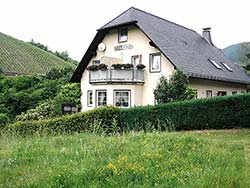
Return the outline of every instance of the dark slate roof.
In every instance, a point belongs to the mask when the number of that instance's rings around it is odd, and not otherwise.
[[[250,83],[250,79],[237,64],[232,63],[223,53],[224,52],[206,41],[201,35],[194,31],[185,27],[156,16],[133,7],[132,7],[121,14],[99,29],[95,38],[100,37],[98,38],[103,39],[107,31],[113,28],[120,27],[124,25],[129,25],[133,24],[140,28],[145,34],[159,49],[170,62],[176,67],[191,77],[239,83]],[[94,39],[91,44],[93,48],[89,48],[79,65],[76,71],[72,77],[71,81],[80,81],[76,77],[81,75],[90,59],[85,57],[91,51],[95,51],[100,40],[98,41]],[[211,59],[219,63],[222,69],[218,69],[207,59]],[[233,70],[232,72],[228,71],[220,62],[226,62]]]

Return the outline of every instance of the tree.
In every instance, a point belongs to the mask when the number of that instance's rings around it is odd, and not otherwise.
[[[166,77],[162,76],[159,81],[154,92],[155,100],[156,98],[157,103],[165,103],[174,101],[178,101],[190,99],[194,98],[195,94],[193,90],[189,88],[188,87],[188,78],[182,71],[178,70],[177,69],[169,80]]]
[[[55,98],[55,108],[56,114],[60,115],[62,114],[61,109],[62,103],[67,102],[71,102],[75,103],[78,108],[82,107],[81,106],[80,97],[81,97],[81,93],[80,84],[78,83],[70,83],[65,85],[64,85],[59,93]]]

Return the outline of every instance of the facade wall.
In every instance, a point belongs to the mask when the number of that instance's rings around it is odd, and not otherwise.
[[[106,45],[106,50],[103,52],[97,50],[97,55],[91,59],[88,66],[91,65],[93,60],[99,60],[103,63],[110,65],[120,63],[131,63],[131,57],[135,55],[142,55],[142,63],[146,66],[144,74],[145,78],[145,84],[132,84],[89,84],[89,71],[87,70],[84,71],[81,79],[81,88],[82,94],[81,98],[82,108],[82,112],[96,107],[96,90],[107,90],[107,105],[114,105],[114,90],[129,90],[131,93],[131,97],[130,106],[151,105],[155,104],[153,92],[160,77],[163,75],[167,77],[171,76],[174,70],[174,67],[168,60],[165,56],[161,54],[161,72],[155,73],[150,73],[149,68],[149,54],[161,52],[158,49],[149,45],[150,40],[146,37],[144,33],[135,26],[131,26],[128,30],[128,38],[127,42],[119,43],[118,40],[118,31],[119,30],[115,29],[109,32],[105,37],[102,42]],[[206,98],[206,90],[212,90],[212,95],[217,96],[218,91],[226,91],[227,95],[231,95],[234,90],[238,93],[246,92],[246,85],[229,83],[225,82],[205,80],[199,79],[190,78],[189,86],[197,90],[197,98]],[[87,91],[92,89],[93,95],[93,106],[89,107],[87,104]],[[115,50],[114,47],[121,45],[132,45],[133,47],[129,49],[119,50]]]
[[[131,63],[131,57],[135,55],[142,55],[142,62],[146,67],[144,72],[145,80],[144,85],[121,84],[117,84],[107,85],[108,84],[94,85],[89,83],[89,71],[85,70],[82,75],[81,84],[82,98],[81,96],[82,108],[83,111],[88,110],[95,107],[96,100],[95,91],[103,89],[107,91],[107,100],[108,105],[113,105],[113,90],[120,89],[131,90],[131,106],[137,106],[150,104],[154,104],[154,98],[153,91],[156,86],[157,82],[161,75],[170,76],[174,70],[174,66],[167,60],[168,59],[161,54],[161,72],[157,73],[149,73],[149,55],[152,53],[157,53],[160,51],[158,49],[149,45],[150,40],[145,36],[143,32],[136,27],[131,25],[128,30],[128,38],[127,42],[118,43],[118,29],[111,30],[105,37],[102,42],[106,45],[106,50],[103,52],[97,50],[97,55],[90,60],[89,65],[91,65],[93,60],[101,60],[101,62],[109,65],[117,63]],[[87,107],[87,90],[92,90],[94,95],[94,103],[93,107]],[[123,44],[133,45],[133,48],[124,50],[116,51],[114,50],[114,46],[125,45]]]
[[[226,92],[227,92],[227,95],[232,95],[234,91],[235,92],[240,93],[245,93],[247,88],[247,86],[243,84],[232,83],[219,81],[208,80],[191,78],[189,80],[189,86],[192,88],[197,90],[197,98],[206,98],[206,91],[208,90],[212,90],[212,96],[217,96],[219,91]]]

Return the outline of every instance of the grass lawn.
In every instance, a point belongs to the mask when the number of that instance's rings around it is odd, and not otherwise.
[[[250,130],[242,130],[197,131],[187,132],[161,133],[152,133],[148,134],[140,133],[133,133],[121,136],[104,136],[89,134],[82,134],[55,136],[30,136],[25,138],[10,136],[6,136],[0,137],[0,187],[6,188],[11,187],[42,187],[46,188],[51,187],[55,188],[64,187],[98,187],[102,188],[109,187],[158,187],[199,188],[204,187],[211,188],[222,187],[229,188],[250,187]]]

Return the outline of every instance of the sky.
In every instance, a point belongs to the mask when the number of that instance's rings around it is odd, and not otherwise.
[[[29,41],[33,39],[37,42],[45,44],[53,51],[68,51],[69,55],[74,59],[80,61],[87,49],[96,33],[96,30],[124,11],[132,6],[146,11],[194,30],[201,34],[202,28],[207,27],[212,27],[211,33],[213,42],[218,48],[223,48],[236,43],[250,41],[250,0],[155,0],[64,0],[0,0],[0,32],[4,33],[24,41]]]

